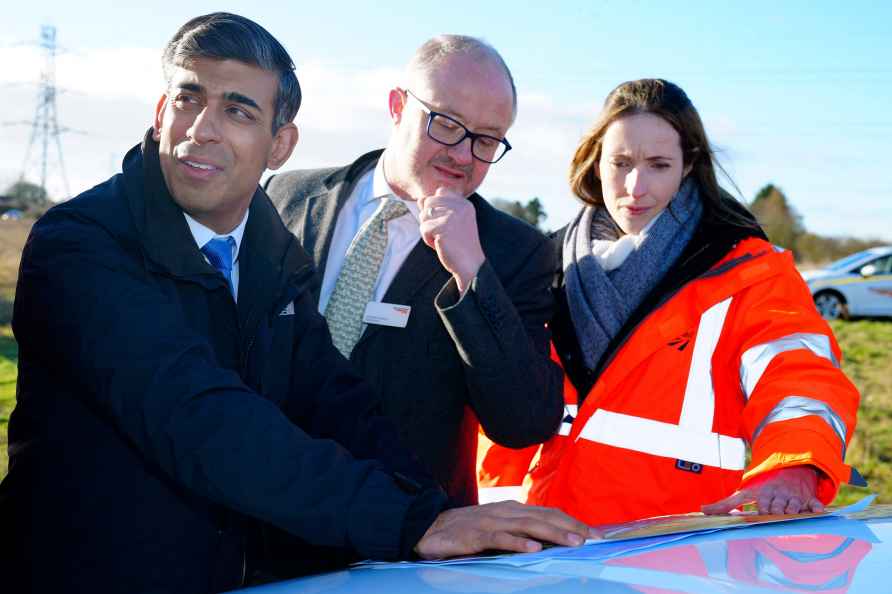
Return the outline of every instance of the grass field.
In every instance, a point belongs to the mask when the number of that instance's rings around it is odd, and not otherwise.
[[[5,476],[8,462],[7,453],[7,426],[10,414],[14,405],[17,357],[17,349],[9,325],[0,326],[0,477]]]
[[[843,369],[860,390],[862,397],[857,430],[848,449],[847,462],[857,467],[870,483],[870,491],[878,493],[880,502],[892,503],[892,404],[892,320],[860,320],[851,322],[834,322],[832,326],[841,346],[844,356]],[[0,225],[0,477],[5,476],[7,469],[7,426],[10,413],[14,405],[17,357],[18,351],[9,326],[13,293],[20,251],[31,225],[25,221],[12,222],[2,221]],[[851,502],[865,495],[866,490],[843,487],[835,503],[842,504]]]
[[[892,503],[892,400],[892,320],[877,321],[869,320],[832,322],[832,326],[844,354],[843,369],[859,389],[861,396],[857,429],[850,444],[846,459],[848,463],[854,466],[867,478],[870,490],[879,494],[878,502]],[[865,490],[843,487],[838,498],[839,503],[850,503],[864,494]]]
[[[14,405],[17,358],[17,348],[9,324],[11,317],[14,291],[21,251],[33,221],[0,221],[0,477],[5,476],[7,469],[7,427],[9,416]]]
[[[31,227],[32,221],[22,220],[20,221],[0,221],[0,325],[8,324],[12,313],[12,303],[21,251]]]

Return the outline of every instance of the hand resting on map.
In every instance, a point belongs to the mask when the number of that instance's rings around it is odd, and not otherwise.
[[[824,506],[816,496],[819,472],[814,466],[806,465],[784,468],[758,475],[733,494],[726,498],[714,503],[702,506],[703,513],[711,515],[725,514],[748,503],[755,503],[760,514],[793,514],[807,512],[824,512]]]

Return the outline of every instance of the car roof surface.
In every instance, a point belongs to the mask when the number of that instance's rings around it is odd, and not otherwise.
[[[258,594],[276,594],[439,593],[607,593],[690,592],[701,593],[728,592],[819,592],[866,594],[892,591],[889,574],[892,566],[892,505],[875,505],[862,512],[692,533],[675,534],[615,542],[594,543],[578,548],[555,547],[539,553],[454,561],[444,564],[410,563],[387,563],[355,566],[346,570],[242,590]]]

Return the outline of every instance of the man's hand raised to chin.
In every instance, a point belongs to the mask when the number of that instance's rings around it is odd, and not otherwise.
[[[441,263],[455,278],[460,292],[464,293],[476,275],[485,258],[480,242],[474,206],[469,200],[454,190],[441,187],[433,195],[419,200],[421,237],[425,244],[435,250]]]
[[[577,546],[593,535],[589,527],[557,509],[524,505],[513,500],[483,505],[452,509],[440,514],[415,547],[416,553],[424,559],[434,559],[473,554],[488,550],[497,550],[517,552],[535,552],[541,550],[543,542],[567,546]]]

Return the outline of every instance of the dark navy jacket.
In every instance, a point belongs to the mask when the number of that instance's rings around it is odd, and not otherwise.
[[[260,189],[254,195],[241,248],[238,305],[232,300],[225,280],[204,260],[161,177],[156,144],[148,138],[125,157],[123,173],[48,212],[35,225],[24,250],[14,308],[13,329],[20,348],[17,403],[9,424],[10,472],[0,487],[0,528],[3,590],[78,592],[213,592],[240,586],[246,569],[246,545],[262,522],[272,524],[315,546],[345,548],[364,558],[405,558],[444,504],[445,495],[422,475],[378,411],[378,399],[348,371],[348,364],[332,346],[325,326],[307,289],[313,266]]]

